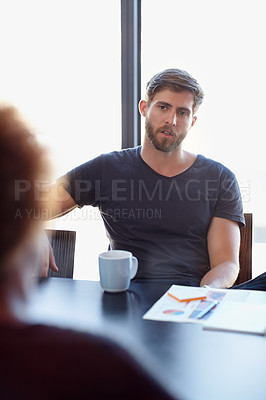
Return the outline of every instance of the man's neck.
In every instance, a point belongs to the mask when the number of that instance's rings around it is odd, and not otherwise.
[[[196,158],[195,154],[185,151],[182,149],[181,145],[171,152],[165,152],[155,149],[151,143],[144,140],[141,152],[141,156],[144,161],[155,171],[161,175],[169,177],[175,176],[183,172],[191,166],[194,162]]]

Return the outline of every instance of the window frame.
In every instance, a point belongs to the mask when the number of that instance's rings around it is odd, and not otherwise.
[[[121,109],[122,121],[122,149],[140,145],[141,141],[141,122],[140,115],[138,111],[138,104],[141,94],[141,0],[121,0],[121,84],[121,99],[122,105]]]

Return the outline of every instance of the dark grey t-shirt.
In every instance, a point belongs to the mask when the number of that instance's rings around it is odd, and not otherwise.
[[[199,154],[192,166],[182,173],[173,177],[166,177],[157,173],[147,165],[141,157],[141,146],[135,148],[104,154],[74,169],[61,178],[65,187],[79,206],[90,205],[99,207],[110,242],[110,249],[123,249],[131,251],[139,260],[139,269],[136,278],[161,279],[171,280],[175,283],[198,286],[202,278],[210,268],[207,247],[207,234],[210,223],[214,216],[232,220],[238,222],[240,226],[244,226],[244,219],[240,191],[234,174],[222,165]]]

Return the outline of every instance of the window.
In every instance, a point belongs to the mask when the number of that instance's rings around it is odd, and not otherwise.
[[[120,16],[120,0],[110,0],[91,1],[85,0],[49,0],[45,1],[25,0],[21,1],[10,0],[1,4],[0,21],[0,31],[1,53],[0,100],[14,104],[30,122],[40,137],[51,149],[54,166],[54,179],[74,167],[102,153],[121,148],[121,118],[120,105],[121,101]],[[82,279],[98,279],[98,253],[106,250],[108,245],[102,222],[97,211],[90,207],[85,207],[81,210],[76,210],[65,217],[51,222],[49,226],[59,229],[72,229],[77,231],[77,240],[74,277]]]
[[[142,0],[142,85],[143,89],[150,77],[161,70],[172,67],[176,67],[187,70],[198,80],[205,92],[205,100],[199,111],[198,121],[188,135],[184,147],[192,152],[199,153],[223,163],[235,172],[241,187],[245,212],[253,212],[255,227],[255,242],[253,256],[254,277],[265,270],[266,238],[266,172],[264,140],[264,122],[266,82],[265,78],[266,62],[263,52],[266,28],[264,19],[266,8],[264,0],[255,0],[252,4],[247,1],[235,1],[225,0],[219,3],[209,0],[182,2],[175,0]]]

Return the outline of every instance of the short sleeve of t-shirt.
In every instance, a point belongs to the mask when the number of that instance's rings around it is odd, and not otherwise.
[[[217,217],[228,219],[238,222],[240,227],[245,226],[245,222],[243,214],[243,209],[240,189],[236,178],[234,174],[227,168],[223,167],[222,171],[222,175],[220,180],[219,189],[218,200],[215,206],[214,212],[214,216]]]
[[[78,205],[79,207],[83,207],[85,205],[99,206],[100,196],[100,189],[102,177],[102,156],[99,156],[94,159],[87,162],[73,169],[65,175],[59,178],[58,182],[62,183],[65,188]]]

